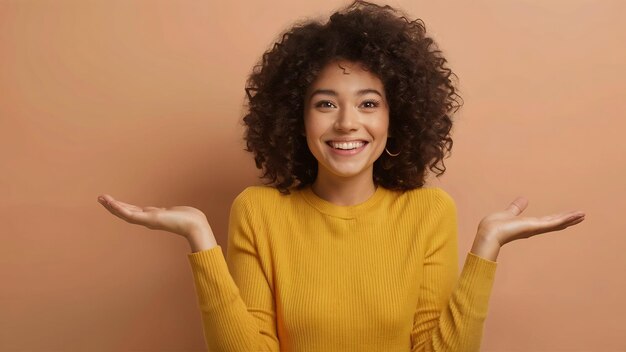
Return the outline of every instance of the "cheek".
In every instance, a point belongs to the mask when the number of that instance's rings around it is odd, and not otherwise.
[[[317,133],[315,124],[311,123],[310,119],[305,118],[304,125],[304,134],[309,151],[310,151],[314,154],[317,147],[317,143],[316,142],[319,138],[318,131]]]
[[[304,123],[305,134],[308,139],[312,139],[314,140],[319,138],[325,131],[322,120],[323,119],[317,118],[314,116],[310,116],[307,118],[305,118]]]
[[[375,130],[378,135],[383,135],[388,134],[389,126],[389,121],[388,117],[384,117],[380,119],[379,119],[374,127]]]

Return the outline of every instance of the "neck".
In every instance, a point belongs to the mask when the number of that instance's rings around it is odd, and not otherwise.
[[[336,205],[345,206],[357,205],[366,201],[375,193],[377,187],[374,185],[372,173],[365,173],[356,177],[346,178],[330,177],[322,172],[318,172],[317,178],[311,186],[313,192],[321,198]]]

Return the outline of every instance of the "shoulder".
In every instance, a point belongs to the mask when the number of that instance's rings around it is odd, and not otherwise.
[[[399,193],[401,197],[404,197],[412,199],[428,200],[435,201],[450,202],[454,202],[453,198],[449,195],[447,191],[439,187],[421,187],[409,190],[408,190],[403,193]]]
[[[292,195],[283,195],[277,188],[269,186],[259,185],[261,186],[248,186],[235,197],[232,207],[235,208],[262,209],[268,206],[274,206],[282,203]]]
[[[437,200],[438,205],[443,208],[446,209],[452,208],[456,208],[456,204],[452,196],[447,192],[443,189],[439,187],[433,187],[433,192]]]
[[[448,192],[439,187],[422,187],[408,190],[403,193],[398,193],[398,198],[404,198],[406,202],[415,207],[426,208],[432,211],[447,213],[456,210],[456,205],[454,200]]]
[[[248,186],[236,196],[235,201],[242,202],[255,202],[253,203],[262,202],[273,201],[285,196],[278,191],[275,187],[267,186]]]
[[[291,204],[292,194],[288,195],[281,194],[279,190],[274,187],[268,186],[248,186],[236,196],[232,203],[230,210],[230,217],[232,221],[240,221],[248,222],[258,230],[264,226],[274,223],[276,219],[289,217],[289,213],[293,212]]]

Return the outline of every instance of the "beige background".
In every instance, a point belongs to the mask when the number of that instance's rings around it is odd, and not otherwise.
[[[226,221],[231,201],[246,186],[260,182],[251,156],[244,152],[241,125],[245,80],[254,64],[288,24],[300,19],[325,16],[348,1],[256,1],[233,3],[210,1],[0,0],[0,351],[201,351],[204,347],[199,312],[187,257],[189,246],[182,237],[125,223],[106,212],[95,198],[102,192],[134,204],[162,206],[189,205],[205,211],[222,247],[226,242]],[[441,1],[390,1],[423,20],[459,77],[465,105],[456,116],[453,156],[446,160],[447,174],[428,183],[446,189],[458,203],[461,265],[471,245],[480,218],[507,205],[520,194],[531,201],[524,216],[540,216],[562,211],[584,210],[587,220],[572,228],[509,244],[502,248],[484,336],[483,351],[626,351],[624,226],[626,159],[625,129],[626,27],[622,19],[626,6],[622,1]]]

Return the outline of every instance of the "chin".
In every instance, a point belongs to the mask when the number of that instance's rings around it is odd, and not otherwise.
[[[369,168],[347,169],[335,169],[337,168],[329,170],[332,175],[337,177],[346,178],[350,178],[357,177],[366,173],[368,173]]]

